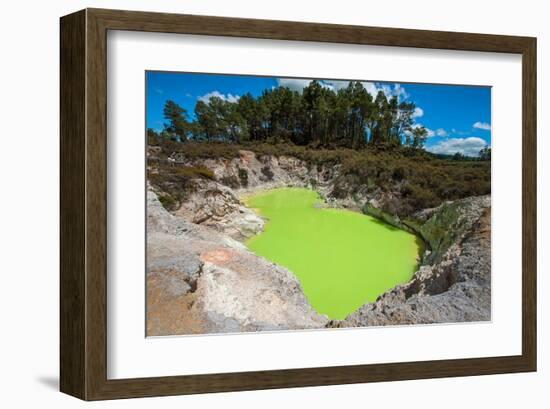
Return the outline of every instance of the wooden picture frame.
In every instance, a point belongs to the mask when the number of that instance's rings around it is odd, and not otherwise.
[[[61,18],[61,95],[61,160],[60,297],[60,391],[87,400],[91,400],[327,385],[536,371],[536,38],[524,37],[322,24],[96,9],[86,9]],[[107,30],[121,30],[339,43],[507,53],[522,55],[522,130],[522,197],[523,201],[522,226],[522,355],[496,357],[263,371],[111,380],[107,378],[107,308],[106,304],[107,268],[107,142]]]

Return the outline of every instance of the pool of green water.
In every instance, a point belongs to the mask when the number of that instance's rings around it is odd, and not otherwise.
[[[315,191],[302,188],[282,188],[261,192],[243,199],[246,204],[268,220],[262,233],[249,239],[246,244],[253,252],[289,269],[297,276],[311,305],[320,313],[332,319],[342,319],[365,303],[375,301],[378,296],[397,285],[409,281],[416,270],[422,245],[416,236],[380,221],[370,216],[342,209],[321,208],[322,201]]]

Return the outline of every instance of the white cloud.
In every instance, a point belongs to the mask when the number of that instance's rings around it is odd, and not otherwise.
[[[399,101],[407,99],[409,95],[401,85],[396,83],[392,86],[388,84],[382,84],[370,82],[362,82],[362,84],[367,91],[375,98],[380,90],[385,94],[388,99],[394,96],[397,96]]]
[[[491,126],[489,123],[483,122],[478,122],[480,121],[473,123],[473,127],[477,129],[487,130],[491,130]]]
[[[348,86],[350,81],[340,80],[324,80],[320,81],[321,86],[330,89],[335,92]]]
[[[443,137],[448,136],[448,134],[446,130],[442,128],[438,128],[435,132],[436,135],[439,136]]]
[[[208,103],[211,97],[217,97],[225,101],[234,103],[238,101],[240,97],[238,95],[234,95],[229,93],[227,94],[223,94],[216,90],[213,91],[208,93],[202,96],[198,97],[198,101],[199,100],[206,103]]]
[[[307,86],[308,86],[311,81],[310,79],[305,79],[283,78],[279,78],[278,80],[277,78],[278,85],[282,87],[286,87],[292,90],[300,92]]]
[[[305,79],[283,78],[278,78],[277,81],[279,86],[288,88],[295,91],[302,92],[303,88],[307,87],[312,81],[311,79]],[[323,87],[335,91],[347,87],[350,81],[330,80],[318,80],[319,84]]]
[[[380,90],[389,98],[396,95],[400,101],[407,99],[409,95],[401,85],[396,83],[394,85],[362,81],[363,86],[374,99]],[[304,88],[310,84],[312,80],[308,79],[278,78],[277,81],[279,86],[286,87],[301,93]],[[333,90],[335,92],[348,86],[350,81],[346,80],[318,80],[321,86]],[[414,111],[418,116],[422,116],[424,111],[420,108]]]
[[[426,148],[429,151],[433,153],[444,154],[451,154],[460,153],[466,156],[478,156],[480,150],[488,145],[482,138],[476,137],[468,137],[466,138],[452,138],[441,141],[434,145]]]
[[[390,92],[391,92],[392,97],[393,95],[397,96],[400,101],[402,100],[406,100],[409,96],[409,95],[405,90],[400,84],[394,84],[394,85]]]
[[[436,136],[436,132],[428,128],[424,127],[425,128],[427,133],[426,136],[428,138]],[[415,129],[424,126],[420,123],[415,123],[410,127],[413,129]],[[412,135],[412,132],[406,129],[405,134]]]
[[[412,116],[414,118],[418,118],[423,116],[424,114],[424,113],[423,109],[419,107],[415,107],[415,109]]]
[[[370,94],[374,97],[376,97],[377,94],[379,89],[377,88],[376,84],[369,82],[363,82],[362,84],[369,94]]]
[[[436,129],[435,131],[429,128],[425,127],[427,134],[426,136],[429,138],[436,136],[444,137],[449,135],[445,129],[441,128]],[[420,123],[416,123],[412,125],[412,129],[418,128],[424,126]],[[412,133],[408,132],[406,132],[410,134]]]

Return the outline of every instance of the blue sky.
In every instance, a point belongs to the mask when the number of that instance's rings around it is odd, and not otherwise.
[[[458,152],[474,157],[482,147],[491,145],[491,87],[381,82],[362,81],[365,87],[373,96],[381,89],[389,96],[396,95],[402,100],[413,101],[417,107],[415,122],[428,128],[429,135],[426,145],[426,149],[433,152],[450,154]],[[146,119],[148,128],[162,129],[164,121],[162,112],[165,101],[169,99],[173,100],[188,111],[189,117],[193,120],[195,104],[199,100],[207,101],[212,95],[231,101],[237,101],[239,97],[248,92],[255,96],[260,95],[263,90],[281,85],[300,91],[309,83],[310,79],[300,79],[209,74],[180,73],[148,71],[146,75],[146,94],[147,106]],[[348,81],[332,80],[320,80],[324,86],[335,89],[347,86]]]

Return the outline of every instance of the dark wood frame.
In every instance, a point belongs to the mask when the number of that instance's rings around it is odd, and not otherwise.
[[[86,9],[61,18],[61,95],[61,152],[61,214],[60,355],[60,389],[65,393],[90,400],[324,385],[536,371],[536,38],[525,37],[289,22],[97,9]],[[522,113],[523,117],[522,154],[523,211],[522,266],[522,355],[513,356],[314,368],[114,380],[107,379],[106,311],[107,207],[106,192],[107,30],[124,30],[225,36],[455,50],[513,53],[522,55]]]

